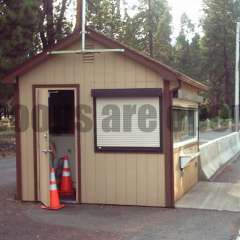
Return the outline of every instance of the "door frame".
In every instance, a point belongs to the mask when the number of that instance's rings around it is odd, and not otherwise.
[[[35,201],[38,201],[38,166],[37,161],[38,157],[37,148],[37,134],[36,130],[37,126],[36,112],[37,114],[36,107],[36,89],[41,88],[46,88],[53,89],[51,88],[62,90],[68,89],[70,90],[74,90],[75,94],[74,98],[76,102],[75,117],[76,121],[75,126],[75,130],[77,143],[74,145],[78,148],[76,149],[75,150],[76,154],[77,172],[77,186],[78,186],[77,190],[76,203],[80,203],[82,202],[81,195],[81,154],[80,121],[80,85],[76,84],[42,84],[40,85],[32,85],[32,103],[33,109],[32,113],[33,133],[33,141],[34,173],[34,195]]]

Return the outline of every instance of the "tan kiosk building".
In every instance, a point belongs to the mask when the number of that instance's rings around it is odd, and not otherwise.
[[[174,207],[175,201],[180,198],[198,182],[198,154],[199,150],[198,129],[198,106],[201,101],[200,92],[208,90],[206,86],[175,70],[95,31],[88,29],[87,44],[88,48],[120,48],[126,50],[121,53],[98,53],[54,55],[49,55],[47,51],[41,53],[9,72],[2,80],[7,84],[15,84],[17,105],[16,111],[17,169],[17,199],[24,201],[38,201],[49,204],[49,182],[50,156],[54,145],[56,161],[64,155],[68,154],[71,166],[71,173],[76,193],[71,200],[76,203],[127,205],[167,207]],[[68,50],[80,49],[80,35],[76,32],[52,47],[49,51]]]

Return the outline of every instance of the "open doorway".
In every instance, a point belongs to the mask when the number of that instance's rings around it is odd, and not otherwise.
[[[75,148],[76,144],[75,131],[75,103],[74,90],[49,90],[49,102],[48,100],[49,108],[49,140],[50,148],[53,149],[52,157],[55,170],[58,187],[60,191],[60,198],[62,202],[76,202],[76,190],[77,186],[76,165],[76,153]],[[64,167],[64,159],[67,155],[67,159],[68,158],[70,177],[72,181],[73,189],[67,194],[61,194],[61,190],[62,178]]]
[[[34,154],[36,161],[34,161],[35,176],[35,187],[36,185],[35,199],[41,202],[46,206],[49,206],[50,202],[49,186],[50,180],[50,169],[54,167],[61,202],[66,203],[75,203],[80,202],[80,170],[80,132],[78,131],[79,125],[79,111],[77,111],[77,104],[79,97],[79,90],[78,86],[54,86],[38,85],[33,87],[34,101],[35,110],[34,111],[34,126],[35,130],[34,145]]]

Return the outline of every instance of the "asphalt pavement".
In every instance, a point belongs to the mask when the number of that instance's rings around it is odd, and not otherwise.
[[[39,203],[23,203],[14,200],[15,186],[15,165],[14,160],[0,160],[0,240],[32,240],[36,239],[51,240],[57,240],[61,239],[68,240],[143,240],[212,240],[231,240],[236,239],[240,226],[240,213],[214,211],[183,209],[169,209],[142,207],[109,206],[93,205],[68,205],[60,211],[50,211],[42,210]]]
[[[230,129],[226,129],[224,130],[217,130],[215,131],[211,130],[213,131],[200,132],[199,135],[200,142],[201,144],[206,143],[213,140],[223,137],[232,133],[232,130]]]
[[[0,160],[0,186],[5,186],[15,184],[16,180],[16,163],[14,158],[9,158],[5,160]]]

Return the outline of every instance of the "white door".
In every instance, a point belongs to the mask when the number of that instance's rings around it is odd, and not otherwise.
[[[37,134],[36,132],[37,140],[37,144],[38,178],[38,200],[42,202],[44,205],[49,206],[50,202],[49,187],[50,162],[50,158],[49,137],[49,133],[48,102],[49,94],[48,89],[44,88],[36,88],[36,118]]]

